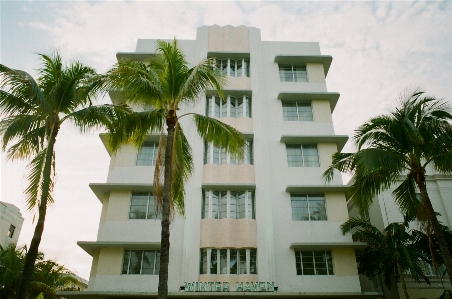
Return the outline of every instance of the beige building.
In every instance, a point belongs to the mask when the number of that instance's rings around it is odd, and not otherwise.
[[[223,151],[203,142],[189,123],[182,123],[193,150],[195,170],[187,185],[185,216],[175,216],[171,226],[169,277],[169,297],[243,297],[340,298],[374,298],[379,294],[361,289],[355,261],[355,250],[366,245],[352,242],[351,236],[342,236],[339,227],[348,217],[344,186],[338,173],[331,183],[326,185],[320,176],[330,164],[332,154],[343,147],[348,137],[335,134],[331,116],[340,94],[327,91],[326,78],[332,60],[331,56],[321,54],[319,44],[315,42],[283,42],[261,41],[260,29],[241,26],[204,26],[197,29],[196,40],[178,40],[191,66],[208,57],[216,57],[219,69],[229,78],[226,90],[227,100],[222,102],[214,93],[208,92],[194,105],[187,107],[190,111],[218,118],[243,132],[248,140],[247,155],[243,160],[238,160]],[[68,298],[80,296],[84,298],[153,297],[157,296],[161,221],[155,213],[152,186],[158,136],[151,133],[140,152],[128,144],[112,156],[106,183],[89,184],[102,204],[97,240],[77,242],[93,259],[87,292],[63,295]],[[155,53],[156,40],[139,39],[135,52],[118,53],[117,58],[144,59]]]

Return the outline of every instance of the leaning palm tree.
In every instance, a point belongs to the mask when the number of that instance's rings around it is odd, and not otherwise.
[[[357,153],[334,153],[332,165],[324,172],[324,178],[328,181],[332,179],[334,174],[334,169],[354,175],[349,191],[351,199],[361,211],[367,211],[374,197],[384,190],[395,184],[399,184],[393,192],[395,199],[403,214],[417,215],[418,219],[429,222],[437,239],[449,278],[452,284],[452,260],[446,242],[426,188],[426,169],[429,165],[440,173],[452,174],[452,115],[448,112],[450,108],[445,101],[426,96],[422,90],[400,96],[398,105],[394,111],[387,115],[383,115],[372,118],[355,131],[354,140],[358,148]],[[416,186],[420,192],[421,198],[420,202],[416,197]]]
[[[28,184],[24,192],[29,210],[37,208],[37,220],[34,232],[24,265],[21,283],[18,293],[18,299],[26,299],[28,285],[32,277],[35,261],[38,255],[38,250],[44,228],[47,206],[53,202],[52,192],[54,187],[55,165],[55,143],[60,129],[63,123],[69,121],[82,131],[102,125],[111,126],[117,116],[128,111],[122,107],[110,105],[94,106],[91,100],[98,90],[98,80],[91,80],[97,76],[94,70],[78,62],[65,66],[59,54],[48,55],[39,54],[42,66],[38,69],[38,76],[37,81],[26,72],[12,69],[0,64],[0,134],[2,138],[2,149],[7,151],[7,158],[12,159],[30,159],[27,176]]]
[[[368,243],[368,247],[357,255],[358,268],[360,273],[365,275],[370,279],[376,275],[380,275],[384,277],[385,284],[390,288],[390,280],[393,275],[400,280],[406,299],[409,299],[404,273],[410,273],[412,277],[417,281],[423,279],[429,284],[428,278],[424,275],[420,262],[421,253],[418,248],[414,243],[415,239],[408,231],[408,220],[401,223],[390,223],[382,232],[362,218],[356,217],[350,219],[340,226],[343,234],[353,232],[352,235],[353,240]]]
[[[157,202],[157,209],[162,213],[161,224],[161,250],[158,294],[158,298],[167,298],[168,288],[169,241],[170,233],[169,228],[171,217],[175,208],[182,213],[184,209],[184,184],[189,177],[193,170],[192,153],[191,148],[182,130],[180,119],[185,116],[191,116],[199,134],[206,142],[212,142],[216,147],[221,148],[237,156],[243,156],[243,149],[245,142],[243,135],[235,129],[215,119],[194,113],[189,113],[182,115],[177,115],[177,111],[185,104],[191,104],[198,100],[200,95],[207,90],[214,90],[222,97],[225,80],[215,68],[215,59],[206,59],[201,61],[191,69],[182,52],[178,47],[177,40],[172,42],[158,41],[158,53],[144,63],[130,60],[121,60],[107,73],[106,88],[111,91],[120,91],[127,103],[146,105],[153,107],[151,111],[139,112],[130,117],[130,125],[117,127],[107,135],[112,149],[117,149],[125,142],[131,142],[140,148],[150,130],[156,130],[160,132],[160,139],[157,160],[154,175],[154,187],[153,191]],[[167,133],[164,132],[165,123]],[[160,180],[163,173],[163,182]]]

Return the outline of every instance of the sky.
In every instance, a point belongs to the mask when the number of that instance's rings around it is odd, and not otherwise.
[[[176,2],[142,1],[0,1],[0,63],[11,68],[25,70],[35,77],[39,62],[36,53],[49,53],[58,49],[66,62],[80,61],[93,67],[99,72],[105,72],[116,62],[116,52],[134,52],[137,39],[195,39],[197,28],[204,25],[242,25],[259,28],[263,41],[282,41],[319,42],[322,54],[333,56],[333,61],[326,80],[328,91],[342,94],[332,116],[336,134],[353,135],[353,130],[371,117],[385,113],[392,109],[401,93],[418,87],[437,98],[452,99],[452,1],[385,2],[369,1],[278,1],[213,1],[209,2],[193,1]],[[109,157],[98,136],[100,131],[92,131],[83,135],[67,123],[60,131],[56,145],[56,160],[57,178],[54,196],[55,204],[49,208],[40,249],[49,258],[54,259],[88,280],[92,258],[76,245],[76,241],[96,241],[101,204],[87,184],[105,182],[108,174]],[[27,211],[23,194],[27,182],[24,177],[27,161],[8,161],[2,153],[1,170],[1,200],[14,204],[20,208],[25,220],[19,240],[20,245],[29,244],[34,230],[33,211]],[[354,151],[353,145],[349,142],[343,151]],[[99,99],[105,103],[109,99]]]

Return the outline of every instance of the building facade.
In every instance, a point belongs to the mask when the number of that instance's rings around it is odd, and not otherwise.
[[[17,243],[24,219],[19,209],[15,205],[8,203],[4,202],[0,202],[0,244],[3,248],[9,244],[15,244]]]
[[[331,116],[339,97],[338,92],[328,92],[325,80],[332,60],[331,56],[321,54],[319,44],[315,42],[282,42],[262,41],[259,28],[220,26],[198,27],[196,39],[178,41],[191,66],[208,57],[216,57],[218,67],[228,78],[225,101],[221,101],[214,93],[207,91],[189,111],[215,117],[243,132],[247,139],[246,157],[240,160],[202,141],[191,124],[185,120],[181,120],[193,151],[195,170],[186,187],[185,216],[174,216],[171,226],[169,276],[169,296],[234,296],[334,298],[376,297],[377,293],[365,293],[361,288],[355,260],[355,250],[364,245],[352,242],[351,236],[341,234],[339,226],[348,219],[345,188],[338,173],[330,184],[325,184],[321,175],[331,163],[331,155],[342,148],[349,137],[335,134]],[[118,153],[110,153],[111,161],[106,183],[94,183],[89,185],[102,204],[97,240],[77,242],[93,259],[87,292],[75,296],[97,298],[157,296],[161,224],[155,212],[152,191],[154,167],[159,136],[151,134],[140,151],[129,145],[124,145]],[[155,52],[156,40],[139,39],[134,53],[117,53],[117,58],[144,60]]]

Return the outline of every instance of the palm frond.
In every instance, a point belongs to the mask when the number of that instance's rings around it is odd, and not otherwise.
[[[23,139],[25,137],[33,138],[32,142],[36,142],[36,146],[39,147],[42,143],[46,133],[41,130],[45,124],[41,117],[38,115],[28,115],[18,115],[6,117],[0,121],[0,135],[2,135],[2,150],[5,150],[8,145],[15,140],[19,139]],[[30,156],[23,156],[28,158]]]
[[[332,159],[332,163],[322,175],[323,178],[325,182],[331,182],[334,176],[334,170],[338,170],[338,171],[350,174],[354,174],[353,173],[355,169],[355,157],[353,153],[343,153],[337,152],[333,154]]]
[[[244,156],[245,137],[239,131],[232,127],[216,119],[205,116],[198,114],[194,114],[193,119],[197,130],[202,139],[206,142],[212,142],[215,147],[223,149],[239,158],[243,158]]]

